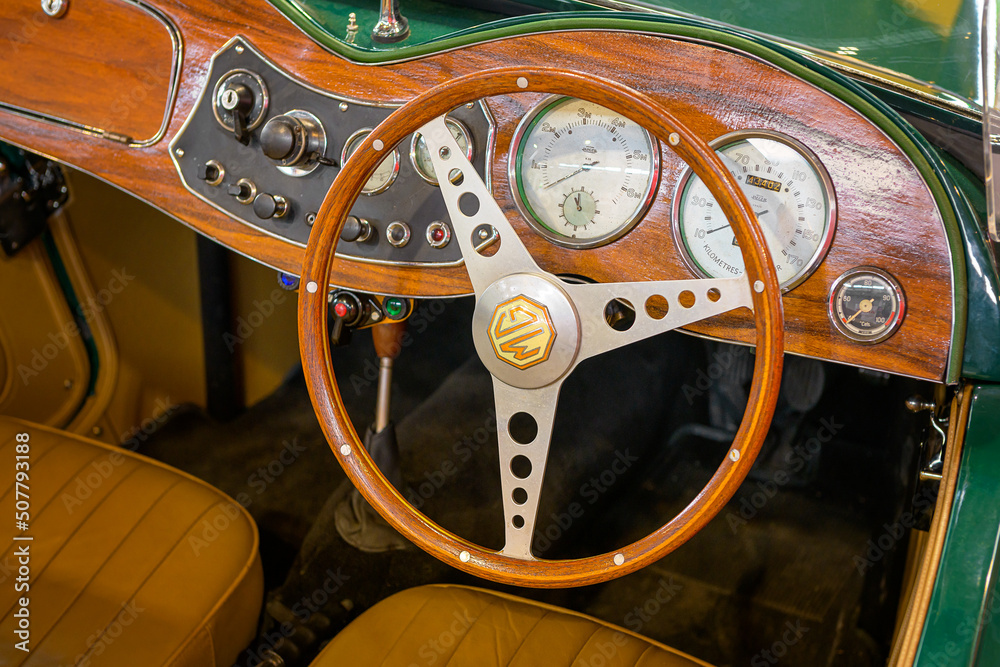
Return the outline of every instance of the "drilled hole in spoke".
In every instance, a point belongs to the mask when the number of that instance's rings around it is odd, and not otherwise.
[[[682,307],[686,308],[690,308],[694,306],[696,302],[696,298],[693,292],[687,290],[683,290],[678,296],[678,301]]]
[[[653,295],[648,298],[645,303],[645,309],[648,316],[655,320],[661,320],[667,315],[669,308],[669,303],[663,296],[657,295]]]
[[[520,529],[525,525],[525,521],[523,517],[519,515],[514,515],[512,518],[512,524],[515,528]]]
[[[518,412],[511,417],[508,423],[508,432],[513,440],[519,444],[526,445],[534,441],[538,432],[538,428],[537,423],[533,416],[525,412]]]
[[[480,206],[479,198],[474,194],[470,192],[465,192],[459,198],[459,209],[465,216],[470,217],[474,216],[479,212]]]
[[[527,491],[522,488],[518,487],[513,490],[512,495],[512,499],[515,503],[519,505],[523,505],[527,501],[528,497]]]
[[[532,467],[530,460],[525,456],[519,455],[512,458],[510,465],[511,473],[516,477],[520,479],[526,479],[531,475]]]
[[[449,178],[450,182],[457,186],[462,184],[464,181],[464,175],[462,171],[456,168],[449,171]]]
[[[605,319],[608,325],[613,329],[617,331],[626,331],[632,327],[635,322],[636,315],[633,306],[629,301],[622,299],[614,299],[606,305],[604,313]]]
[[[719,289],[715,288],[710,288],[707,293],[708,299],[713,302],[718,302],[721,297],[721,293]]]

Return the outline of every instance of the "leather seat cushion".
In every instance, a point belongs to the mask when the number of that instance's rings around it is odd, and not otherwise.
[[[0,460],[4,468],[0,483],[0,516],[5,517],[0,546],[0,579],[8,580],[0,588],[0,664],[200,667],[229,666],[253,639],[264,589],[256,527],[245,510],[218,490],[189,475],[133,453],[45,427],[0,416]],[[13,542],[15,434],[30,434],[30,529],[31,542]],[[13,648],[19,596],[30,596],[30,654]],[[19,566],[15,549],[26,544],[30,549],[30,592],[16,592],[12,581]]]
[[[705,663],[627,630],[575,612],[500,593],[462,586],[434,585],[406,590],[382,601],[360,616],[334,638],[313,663],[311,667],[333,667],[337,665],[400,667],[415,665],[436,665],[452,667],[626,667],[706,667]]]

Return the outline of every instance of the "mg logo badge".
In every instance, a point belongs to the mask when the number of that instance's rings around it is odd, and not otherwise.
[[[547,361],[556,337],[556,332],[553,326],[546,307],[527,297],[520,295],[496,305],[489,327],[489,335],[496,357],[522,370]]]

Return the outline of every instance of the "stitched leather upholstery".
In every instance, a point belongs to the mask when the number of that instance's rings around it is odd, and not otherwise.
[[[254,637],[263,591],[256,526],[244,509],[219,491],[189,475],[143,457],[73,435],[0,416],[0,581],[0,637],[0,665],[106,667],[229,667]],[[13,542],[15,503],[14,492],[15,434],[22,432],[30,434],[30,530],[31,542]],[[18,597],[30,595],[30,654],[14,649]],[[30,592],[16,592],[12,581],[19,567],[15,549],[30,544]]]
[[[439,665],[443,667],[649,667],[708,667],[705,663],[624,629],[581,614],[504,594],[467,587],[434,585],[405,590],[379,603],[359,617],[333,639],[310,667],[334,667],[340,665],[359,667],[409,667],[413,665]]]

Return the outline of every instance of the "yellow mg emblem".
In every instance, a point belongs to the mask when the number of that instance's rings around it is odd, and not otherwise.
[[[489,327],[489,335],[496,357],[520,369],[525,369],[543,362],[549,357],[556,335],[546,307],[525,296],[520,295],[496,305]]]

